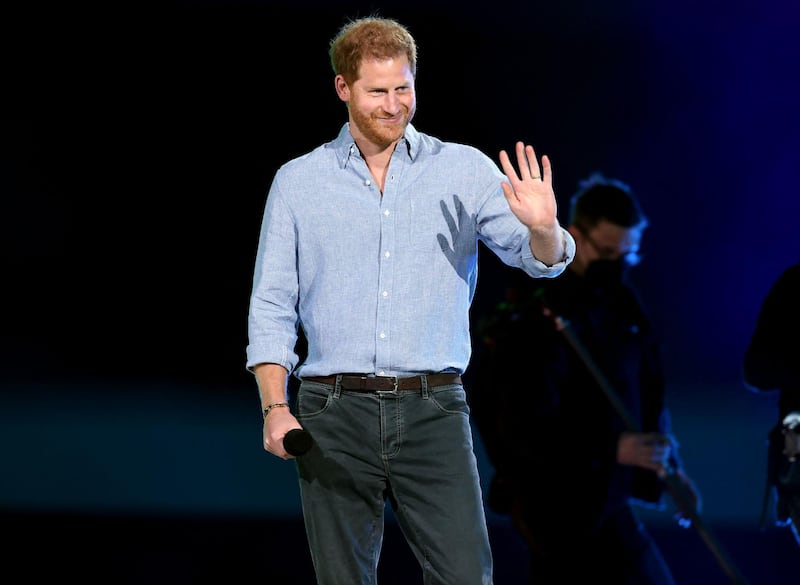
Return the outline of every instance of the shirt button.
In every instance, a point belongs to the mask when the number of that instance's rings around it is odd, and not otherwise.
[[[379,335],[380,338],[383,339],[387,336],[386,335],[384,332],[381,332]]]
[[[390,213],[389,210],[384,210],[383,212],[384,216],[389,216]]]
[[[371,181],[368,179],[366,180],[365,181],[365,186],[369,186],[371,185]]]
[[[388,297],[388,291],[383,291],[382,296],[384,297]]]
[[[390,257],[390,252],[388,251],[387,250],[384,254],[384,255],[386,258]]]

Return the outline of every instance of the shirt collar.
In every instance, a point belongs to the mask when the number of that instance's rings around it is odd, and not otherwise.
[[[345,123],[342,127],[338,135],[328,146],[336,151],[338,163],[342,169],[346,167],[351,157],[358,152],[358,147],[353,138],[349,130],[349,123]],[[405,145],[409,159],[415,160],[421,147],[421,140],[419,132],[409,123],[406,128],[404,136],[399,143],[398,147]]]

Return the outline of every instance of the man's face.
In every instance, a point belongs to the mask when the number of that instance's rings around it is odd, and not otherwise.
[[[381,148],[385,148],[403,137],[406,127],[413,117],[416,107],[414,80],[406,58],[404,56],[385,60],[371,60],[363,62],[359,71],[360,77],[349,86],[340,75],[335,80],[338,96],[348,104],[352,134],[357,140],[361,138]]]
[[[584,275],[590,263],[596,260],[623,260],[630,265],[635,265],[640,261],[639,251],[642,235],[642,229],[638,227],[628,228],[617,225],[606,220],[602,220],[594,226],[587,229],[581,229],[574,225],[569,226],[570,232],[576,240],[576,255],[570,267],[580,275]]]

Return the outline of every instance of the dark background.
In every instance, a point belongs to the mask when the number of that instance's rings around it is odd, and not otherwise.
[[[334,94],[327,43],[346,18],[378,12],[407,24],[419,44],[417,128],[444,139],[473,144],[493,156],[522,139],[551,157],[562,222],[577,182],[597,170],[631,184],[651,219],[635,279],[663,337],[675,428],[687,468],[704,494],[703,518],[753,585],[785,583],[795,579],[798,550],[785,528],[758,528],[763,493],[764,439],[777,414],[774,397],[750,394],[740,382],[740,362],[761,301],[783,268],[800,257],[798,68],[800,8],[791,0],[634,2],[492,2],[468,6],[457,2],[217,2],[7,3],[0,16],[4,110],[0,123],[0,319],[0,512],[13,543],[5,567],[24,567],[28,574],[136,583],[244,582],[246,574],[271,575],[270,583],[311,583],[293,466],[263,453],[257,388],[244,368],[248,296],[260,220],[272,175],[281,163],[335,137],[347,114]],[[682,583],[728,583],[699,534],[674,529],[667,512],[644,512]],[[505,519],[490,513],[500,584],[521,583],[525,557]],[[417,575],[389,517],[384,583]],[[479,316],[502,291],[503,270],[485,253],[473,313]],[[485,481],[492,473],[475,438]]]

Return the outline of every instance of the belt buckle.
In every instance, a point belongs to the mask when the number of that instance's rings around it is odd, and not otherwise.
[[[393,386],[392,390],[377,390],[376,393],[381,394],[397,394],[399,387],[399,382],[397,376],[391,376],[393,382]]]

